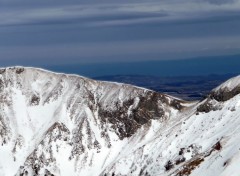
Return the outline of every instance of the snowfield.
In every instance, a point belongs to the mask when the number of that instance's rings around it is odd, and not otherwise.
[[[200,102],[188,102],[166,95],[142,88],[124,84],[97,81],[75,75],[59,74],[36,68],[13,67],[0,69],[0,176],[29,175],[82,176],[103,176],[107,175],[136,176],[140,175],[159,176],[217,176],[239,176],[240,172],[240,76],[233,78],[214,89],[206,99]]]

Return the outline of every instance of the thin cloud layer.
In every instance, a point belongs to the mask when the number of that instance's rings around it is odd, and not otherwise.
[[[224,4],[233,4],[237,2],[237,0],[205,0],[205,1],[210,3],[213,4],[221,5]],[[201,0],[198,1],[201,2]]]
[[[12,0],[0,0],[0,61],[6,65],[28,63],[31,65],[45,63],[51,61],[61,64],[68,63],[99,62],[103,61],[107,62],[127,60],[147,60],[174,59],[204,55],[213,55],[239,53],[240,42],[240,0],[165,0],[161,1],[151,0],[147,1],[139,0],[128,0],[116,1],[104,0],[100,2],[96,0],[90,1],[84,0],[80,2],[76,0],[40,1],[24,0],[20,1]]]
[[[79,22],[87,25],[90,24],[92,25],[102,23],[105,25],[117,25],[132,24],[150,22],[191,19],[212,16],[218,16],[236,14],[240,9],[240,2],[236,0],[214,0],[180,1],[182,0],[176,1],[149,2],[121,3],[107,3],[99,4],[89,3],[91,4],[83,3],[77,3],[73,5],[71,2],[68,4],[57,3],[53,6],[50,2],[49,5],[39,5],[39,7],[33,4],[31,8],[30,4],[25,6],[21,5],[17,6],[10,0],[10,2],[3,1],[5,5],[1,8],[2,12],[0,18],[0,26],[9,25],[18,25],[35,24],[54,23]],[[30,3],[29,1],[25,0],[25,4]]]

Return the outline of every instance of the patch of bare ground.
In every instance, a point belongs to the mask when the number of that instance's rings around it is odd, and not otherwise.
[[[177,176],[189,176],[192,172],[196,168],[204,161],[204,158],[197,158],[183,165],[182,169],[183,167],[183,169],[179,171],[176,175]]]
[[[222,148],[222,146],[219,140],[218,142],[211,147],[209,151],[201,155],[199,155],[194,158],[193,158],[189,161],[185,163],[184,163],[182,167],[175,172],[177,173],[173,175],[178,176],[187,176],[191,175],[192,171],[194,171],[197,167],[201,166],[200,165],[204,160],[204,159],[212,154],[212,152],[216,151],[220,151]],[[184,159],[183,163],[185,161]],[[182,162],[178,163],[179,164]]]

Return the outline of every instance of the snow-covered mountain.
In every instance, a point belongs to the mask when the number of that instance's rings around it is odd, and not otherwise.
[[[240,77],[233,78],[213,90],[206,99],[200,102],[188,102],[149,90],[124,84],[96,81],[75,75],[58,74],[43,70],[34,68],[15,67],[0,69],[0,176],[25,175],[88,176],[122,175],[181,176],[186,175],[197,176],[201,175],[208,176],[239,176],[240,170]]]

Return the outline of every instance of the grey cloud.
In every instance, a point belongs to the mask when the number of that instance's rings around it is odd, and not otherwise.
[[[11,25],[32,24],[44,24],[44,22],[49,23],[57,23],[76,22],[80,20],[87,22],[88,21],[101,21],[102,19],[107,20],[118,20],[133,19],[131,20],[143,18],[159,17],[166,16],[166,14],[162,13],[135,12],[127,12],[129,11],[124,12],[120,11],[118,5],[117,7],[113,6],[97,6],[93,7],[87,6],[82,7],[80,6],[67,6],[65,7],[45,8],[33,9],[35,10],[29,9],[20,9],[12,11],[7,11],[2,13],[0,17],[1,21],[0,20],[0,25],[5,26]]]
[[[173,0],[163,1],[151,0],[147,1],[141,0],[123,0],[119,1],[105,0],[80,1],[78,0],[39,1],[25,0],[20,1],[12,0],[0,0],[0,59],[1,63],[30,63],[37,64],[49,62],[54,63],[54,62],[63,63],[108,61],[119,60],[139,60],[188,57],[194,56],[227,53],[235,53],[239,52],[240,40],[240,1],[228,1],[196,0]]]
[[[193,1],[173,1],[173,0],[166,3],[165,1],[159,2],[144,2],[120,3],[86,4],[84,3],[80,4],[74,1],[70,1],[68,5],[61,5],[62,0],[57,6],[42,6],[30,8],[24,7],[10,10],[11,5],[5,9],[9,10],[3,10],[0,19],[0,25],[3,26],[16,25],[39,24],[74,23],[79,22],[88,25],[121,25],[141,23],[147,22],[181,20],[196,19],[207,16],[220,16],[226,12],[230,13],[240,10],[240,4],[234,4],[230,6],[228,5],[219,7],[214,5],[210,5],[204,4],[205,0],[197,3]],[[208,0],[208,2],[215,4],[213,0]],[[72,6],[71,2],[75,2],[76,4]],[[215,2],[226,2],[221,0]],[[30,2],[25,0],[25,3]],[[240,3],[237,0],[236,3]]]
[[[226,4],[232,4],[237,2],[237,0],[204,0],[205,1],[210,3],[213,4],[221,5]],[[203,0],[199,0],[199,2],[203,1]]]
[[[196,54],[200,55],[213,54],[218,50],[218,54],[224,54],[233,52],[240,49],[240,37],[224,37],[220,38],[217,37],[213,38],[202,38],[197,40],[191,39],[179,39],[153,40],[133,41],[113,42],[74,44],[49,45],[45,46],[44,45],[38,46],[20,46],[4,47],[0,47],[0,54],[6,56],[1,58],[1,61],[5,62],[9,61],[16,62],[20,59],[21,61],[25,63],[29,62],[35,63],[48,62],[48,64],[53,64],[61,58],[61,64],[68,63],[77,63],[96,62],[96,58],[101,58],[101,61],[115,61],[122,57],[121,61],[127,61],[129,57],[137,55],[140,56],[134,59],[141,60],[147,59],[142,57],[141,56],[147,57],[146,56],[150,57],[159,55],[164,56],[157,59],[167,59],[171,58],[177,59],[180,54],[183,57],[190,57]],[[76,58],[80,58],[77,61]],[[32,60],[34,57],[34,62]]]

